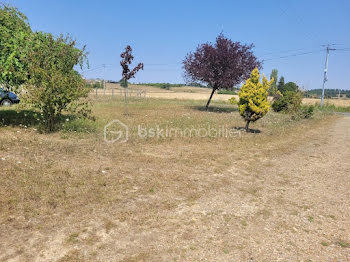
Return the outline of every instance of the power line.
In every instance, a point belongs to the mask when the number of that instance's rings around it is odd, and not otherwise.
[[[324,51],[324,49],[318,49],[320,50],[315,50],[304,52],[296,53],[288,55],[276,57],[274,58],[264,59],[262,60],[263,62],[282,59],[293,57],[301,56],[305,55],[318,53]],[[92,72],[98,70],[106,70],[106,67],[111,67],[115,68],[113,67],[119,64],[102,64],[104,65],[95,68],[83,71],[82,70],[82,74]],[[171,68],[166,69],[162,68],[162,69],[149,68],[151,69],[146,68],[145,71],[148,72],[163,72],[165,71],[176,72],[179,70],[177,69],[169,69]],[[163,66],[176,65],[180,65],[183,63],[178,62],[176,63],[168,63],[170,64],[162,63],[146,64],[147,68],[149,66]],[[270,54],[288,53],[307,49],[300,49],[288,50],[280,51],[265,53],[265,55]],[[327,49],[325,50],[339,51],[350,51],[350,47],[342,48],[338,49],[330,48],[330,46],[333,45],[337,45],[335,44],[327,45]],[[324,80],[325,78],[324,83],[328,80],[326,74]],[[328,70],[328,60],[327,63],[327,67],[324,71]]]
[[[316,53],[318,53],[324,50],[314,50],[316,51],[312,51],[299,53],[283,56],[278,57],[274,58],[267,59],[263,59],[263,62],[268,61],[280,59],[282,59],[286,58],[299,56],[304,55]]]
[[[302,48],[300,49],[289,50],[279,51],[275,51],[262,54],[262,56],[274,54],[278,54],[285,53],[294,52],[306,50],[307,49]]]
[[[94,71],[99,70],[103,68],[103,66],[99,66],[99,67],[94,68],[82,71],[81,73],[85,73]]]
[[[350,48],[342,48],[341,49],[337,49],[334,51],[350,51]]]
[[[182,63],[183,62],[171,63],[153,63],[155,64],[144,62],[145,65],[150,66],[166,66],[170,65],[168,66],[175,65],[181,65]],[[118,66],[121,64],[107,64],[106,65]]]

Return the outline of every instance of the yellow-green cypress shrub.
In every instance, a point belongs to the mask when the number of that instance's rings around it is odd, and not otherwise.
[[[238,106],[240,114],[246,121],[246,131],[248,131],[250,122],[253,122],[263,117],[269,110],[270,105],[267,99],[268,95],[268,90],[274,80],[273,77],[269,82],[264,75],[260,83],[260,75],[259,71],[256,67],[251,73],[250,78],[246,80],[246,81],[239,91],[239,99]]]

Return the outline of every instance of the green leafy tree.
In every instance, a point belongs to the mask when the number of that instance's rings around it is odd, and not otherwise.
[[[259,71],[256,67],[251,73],[250,79],[249,77],[246,81],[239,91],[239,99],[238,106],[240,114],[245,120],[246,124],[245,128],[248,133],[249,127],[250,122],[254,122],[263,117],[269,110],[270,105],[267,99],[268,95],[268,91],[273,81],[272,78],[269,82],[264,75],[261,84],[260,80],[260,76]]]
[[[278,74],[278,70],[277,69],[273,69],[270,76],[270,80],[271,80],[273,79],[273,83],[272,81],[271,86],[269,90],[269,94],[272,95],[275,93],[276,93],[277,89]]]
[[[120,83],[120,86],[124,88],[127,88],[128,86],[128,82],[123,78],[122,78],[119,83]]]
[[[97,89],[101,89],[105,86],[103,86],[103,82],[101,81],[96,81],[92,84],[92,88]]]
[[[87,88],[84,80],[81,76],[74,68],[77,65],[81,67],[86,60],[85,47],[79,50],[76,46],[76,42],[67,37],[55,37],[48,33],[36,32],[33,38],[32,47],[29,53],[26,61],[28,64],[30,78],[26,86],[27,101],[40,111],[42,125],[46,131],[54,131],[57,127],[64,112],[76,113],[84,117],[88,116],[90,112],[89,105],[86,100],[91,88]]]
[[[282,94],[285,94],[287,92],[292,92],[296,93],[300,91],[300,90],[297,84],[293,82],[289,82],[287,83],[283,86],[283,87],[281,91]]]
[[[9,89],[15,89],[22,84],[28,79],[28,72],[27,63],[24,61],[28,51],[30,40],[32,36],[32,32],[28,23],[27,17],[17,9],[8,5],[0,4],[0,84]]]
[[[282,93],[285,83],[285,80],[283,76],[281,76],[277,86],[277,89]]]

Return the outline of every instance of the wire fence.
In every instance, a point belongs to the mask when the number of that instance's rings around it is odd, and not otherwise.
[[[199,91],[194,92],[183,90],[184,91],[163,90],[156,91],[154,90],[150,90],[139,88],[95,88],[92,92],[92,93],[96,98],[105,96],[128,97],[139,97],[141,98],[152,97],[152,94],[191,94],[208,95],[211,93],[207,92],[197,92]]]
[[[147,93],[145,89],[138,89],[120,88],[95,88],[92,93],[96,98],[105,96],[118,97],[126,97],[124,96],[131,97],[138,97],[145,98]]]

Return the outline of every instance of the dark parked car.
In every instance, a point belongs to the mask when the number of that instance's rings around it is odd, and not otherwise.
[[[17,95],[12,92],[4,90],[5,89],[0,88],[0,106],[11,106],[13,104],[17,104],[21,101],[20,100]]]

